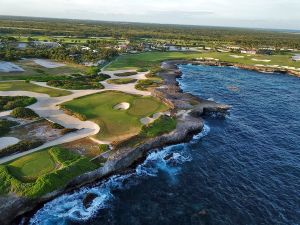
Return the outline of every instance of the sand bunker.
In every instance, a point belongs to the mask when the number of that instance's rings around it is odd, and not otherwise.
[[[230,55],[230,57],[237,58],[244,58],[244,56],[234,55]]]
[[[35,62],[35,63],[46,68],[56,68],[65,66],[65,64],[54,62],[49,60],[41,59],[32,60]]]
[[[259,59],[253,58],[250,60],[254,61],[263,62],[269,62],[272,60],[264,59]]]
[[[125,110],[129,109],[130,105],[129,103],[125,102],[119,104],[115,106],[114,105],[114,109],[119,110]]]
[[[0,72],[24,72],[25,70],[19,66],[13,63],[9,62],[0,62]]]
[[[20,140],[16,138],[12,137],[4,137],[0,138],[0,152],[2,148],[3,149],[9,146],[17,144]]]

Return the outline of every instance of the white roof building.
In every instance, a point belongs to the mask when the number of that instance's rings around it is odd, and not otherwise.
[[[292,57],[292,60],[295,61],[300,61],[300,55],[296,55]]]

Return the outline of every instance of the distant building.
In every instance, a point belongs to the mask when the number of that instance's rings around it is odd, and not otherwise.
[[[257,53],[256,50],[241,50],[241,53],[244,54],[255,55]]]
[[[292,57],[292,60],[295,61],[300,61],[300,55],[296,55]]]

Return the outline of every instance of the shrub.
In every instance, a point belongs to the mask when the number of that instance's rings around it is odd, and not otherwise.
[[[37,100],[36,99],[32,97],[22,96],[17,96],[13,97],[9,96],[0,96],[0,110],[11,110],[17,107],[25,107],[30,105],[36,103]]]
[[[9,132],[11,127],[18,125],[18,123],[13,121],[5,120],[0,120],[0,136],[2,136],[8,133]]]
[[[63,135],[73,132],[77,131],[77,129],[73,128],[65,128],[61,130],[61,134]]]
[[[137,79],[127,78],[124,78],[120,79],[116,79],[108,80],[108,83],[111,84],[125,84],[134,83],[138,80]]]
[[[136,71],[138,72],[147,72],[149,70],[146,68],[141,68]]]
[[[42,145],[44,143],[41,141],[22,141],[16,144],[5,148],[0,151],[0,157],[2,157],[6,156],[20,152],[24,152]]]
[[[162,82],[161,80],[145,79],[143,80],[139,80],[137,84],[135,86],[136,89],[141,90],[143,91],[149,89],[147,88],[152,88],[160,86]]]
[[[51,123],[51,127],[54,129],[64,129],[65,127],[57,123]]]
[[[10,115],[16,118],[33,119],[39,117],[34,111],[28,108],[20,107],[15,108],[13,111],[12,111]]]
[[[137,72],[125,72],[121,73],[117,73],[114,75],[122,77],[125,76],[132,76],[137,74]]]
[[[109,145],[105,144],[100,144],[99,147],[100,152],[103,153],[109,151],[110,148]]]
[[[96,75],[100,72],[100,68],[99,68],[95,66],[91,66],[93,67],[89,67],[86,71],[86,74],[89,75]]]

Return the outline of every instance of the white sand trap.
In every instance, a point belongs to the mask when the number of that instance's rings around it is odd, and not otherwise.
[[[250,60],[254,61],[263,62],[271,62],[271,60],[265,59],[259,59],[253,58]]]
[[[244,58],[244,56],[234,55],[230,55],[230,57],[237,58]]]
[[[7,147],[18,143],[20,140],[16,138],[12,137],[4,137],[0,138],[0,153],[2,148],[3,149]]]
[[[119,104],[115,106],[114,105],[114,109],[119,110],[125,110],[129,109],[130,105],[129,103],[125,102]]]
[[[0,61],[0,72],[24,72],[25,70],[19,66],[15,64],[10,62]]]
[[[35,63],[46,68],[56,68],[65,66],[65,64],[54,62],[49,60],[41,59],[37,59],[33,60]]]

